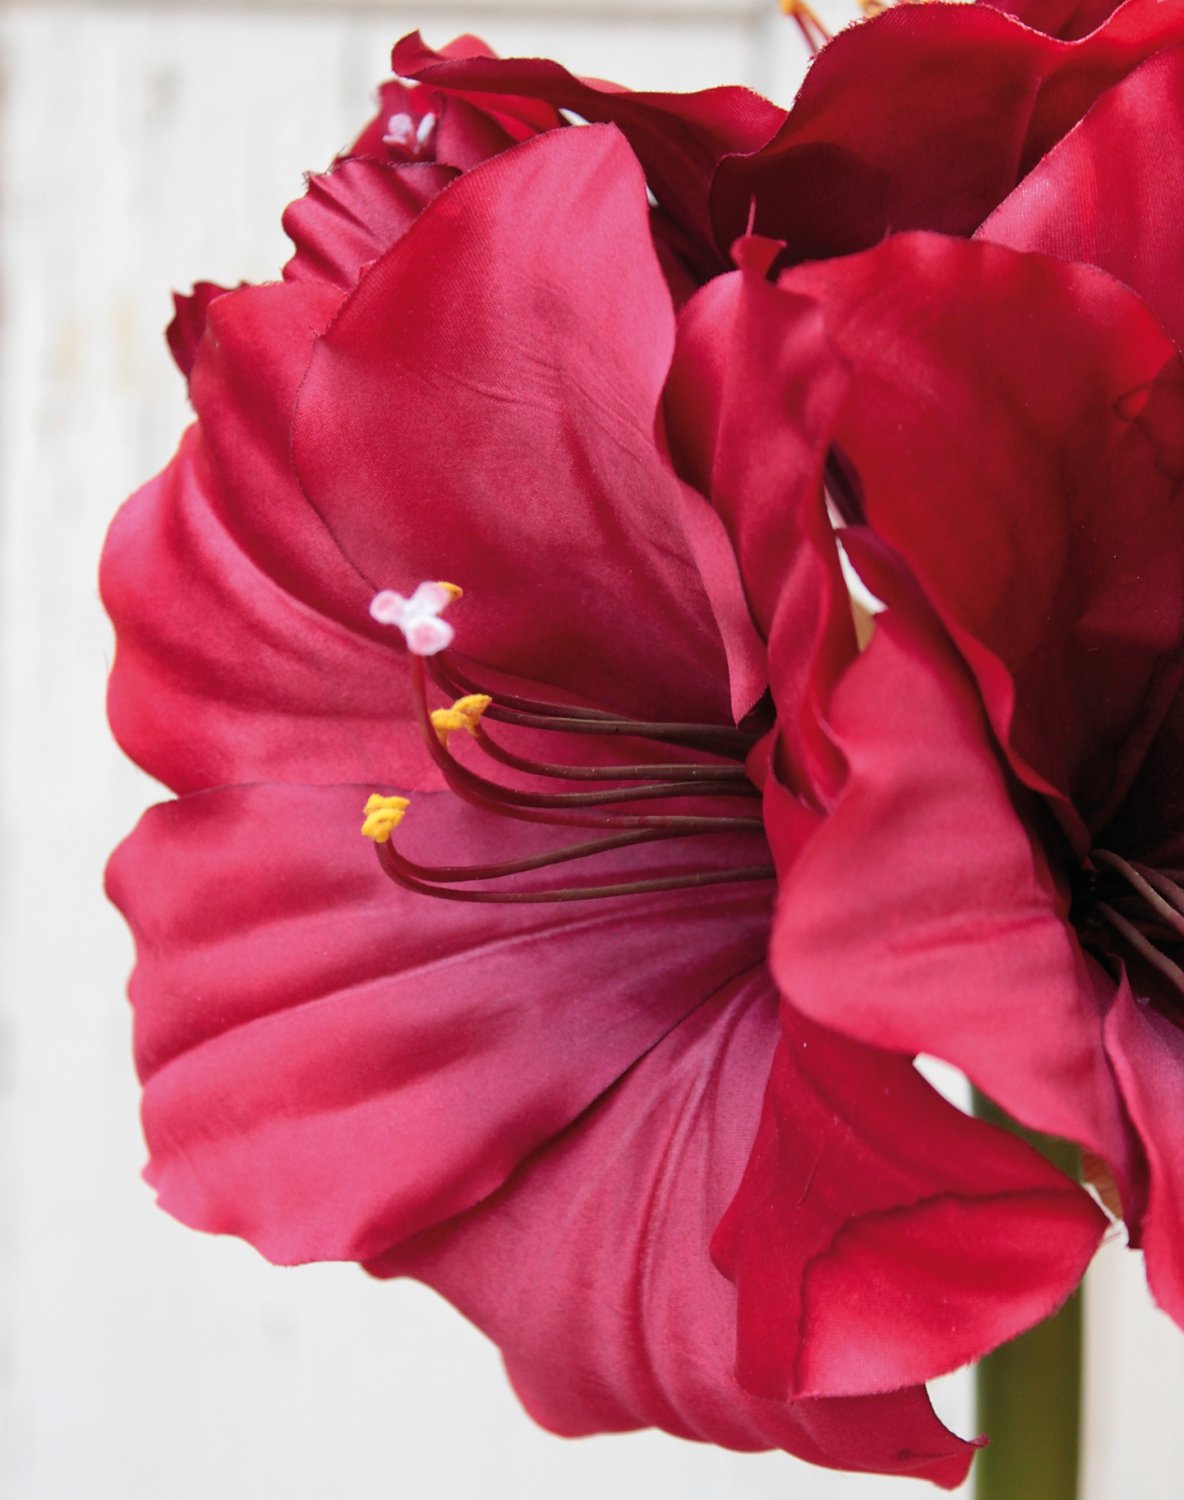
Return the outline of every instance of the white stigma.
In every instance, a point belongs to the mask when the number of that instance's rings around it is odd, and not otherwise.
[[[404,635],[409,651],[420,656],[430,656],[444,650],[454,639],[454,630],[447,622],[439,618],[440,613],[451,601],[451,594],[437,582],[421,582],[409,598],[391,590],[383,590],[376,594],[370,603],[370,614],[376,621],[399,628]]]
[[[403,112],[390,115],[386,127],[386,133],[383,138],[384,143],[405,147],[410,147],[414,141],[416,133],[414,123],[410,114]]]
[[[406,151],[413,156],[420,156],[426,149],[437,122],[435,112],[427,112],[420,119],[417,125],[412,115],[406,112],[397,112],[388,118],[383,143]]]

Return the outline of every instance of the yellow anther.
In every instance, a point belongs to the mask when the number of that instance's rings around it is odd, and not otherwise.
[[[409,800],[403,797],[372,794],[364,806],[365,818],[360,833],[378,843],[388,842],[392,832],[401,822],[409,805]]]
[[[492,702],[491,696],[484,694],[473,694],[460,697],[448,708],[431,711],[430,719],[441,745],[447,746],[449,734],[463,730],[476,738],[482,716]]]
[[[436,586],[444,590],[449,594],[451,602],[455,602],[463,596],[463,590],[458,586],[452,583],[445,581],[438,581]]]

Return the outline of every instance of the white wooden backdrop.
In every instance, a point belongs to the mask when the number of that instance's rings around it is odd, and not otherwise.
[[[104,856],[156,793],[106,742],[102,690],[112,645],[93,582],[102,531],[123,495],[168,458],[187,413],[161,337],[172,286],[273,276],[286,255],[278,212],[299,191],[301,169],[324,166],[364,116],[395,36],[420,24],[433,42],[476,28],[504,53],[552,54],[577,70],[640,86],[685,87],[744,80],[787,102],[802,66],[799,43],[770,0],[612,0],[330,7],[279,1],[248,8],[0,3],[0,839],[0,964],[0,1494],[7,1500],[329,1500],[381,1493],[402,1499],[680,1496],[690,1500],[878,1500],[925,1492],[912,1483],[828,1475],[779,1456],[737,1457],[652,1434],[568,1443],[540,1433],[518,1412],[492,1348],[440,1302],[414,1285],[376,1285],[348,1267],[274,1271],[240,1244],[192,1235],[161,1215],[137,1177],[142,1161],[123,987],[132,956],[122,924],[99,893]],[[1148,1306],[1136,1256],[1106,1251],[1092,1280],[1086,1500],[1178,1500],[1184,1492],[1184,1339]],[[938,1392],[948,1419],[969,1430],[968,1382],[957,1377]]]

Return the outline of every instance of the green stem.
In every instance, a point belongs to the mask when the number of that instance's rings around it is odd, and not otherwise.
[[[977,1429],[990,1437],[990,1443],[975,1459],[974,1500],[1078,1500],[1082,1375],[1082,1298],[1078,1290],[1056,1314],[979,1362],[976,1374]],[[1076,1146],[1034,1134],[1017,1125],[992,1102],[975,1091],[974,1114],[1021,1137],[1069,1175],[1079,1177],[1079,1158]]]

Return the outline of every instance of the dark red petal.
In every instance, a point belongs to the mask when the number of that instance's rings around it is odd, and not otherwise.
[[[979,1357],[1046,1316],[1075,1288],[1108,1222],[1086,1194],[1017,1139],[969,1118],[939,1097],[904,1057],[858,1045],[807,1021],[786,1005],[760,1126],[743,1181],[714,1241],[716,1260],[737,1285],[739,1301],[739,1378],[746,1388],[771,1398],[885,1392],[925,1380]],[[839,981],[859,985],[861,973]]]
[[[772,944],[772,966],[789,1000],[821,1022],[859,1040],[906,1053],[928,1052],[956,1065],[1024,1125],[1080,1142],[1112,1165],[1119,1180],[1127,1178],[1128,1135],[1102,1044],[1102,1022],[1113,989],[1079,948],[1039,839],[1017,810],[1018,789],[1000,765],[973,683],[950,647],[904,600],[878,618],[872,641],[833,692],[830,726],[849,769],[846,785],[830,816],[783,880]]]
[[[468,100],[474,88],[452,86],[457,83],[491,76],[498,80],[491,88],[481,90],[476,106],[509,132],[515,142],[566,124],[558,106],[542,91],[528,87],[520,92],[508,81],[522,64],[512,59],[502,60],[480,37],[464,33],[437,51],[427,46],[418,31],[401,38],[392,50],[391,68],[404,77],[413,78],[435,98]],[[544,63],[544,72],[553,69],[566,78],[571,78],[558,65]],[[532,59],[531,74],[542,60]],[[429,77],[421,76],[424,69],[433,69]]]
[[[1149,1284],[1157,1302],[1179,1324],[1184,1327],[1184,1162],[1179,1145],[1184,1135],[1184,1035],[1179,1026],[1146,1002],[1136,1000],[1124,978],[1106,1024],[1106,1045],[1146,1157],[1149,1175],[1147,1204],[1141,1228]]]
[[[189,791],[225,782],[286,778],[323,782],[400,777],[415,785],[439,785],[439,776],[426,762],[412,718],[401,651],[365,615],[366,590],[303,497],[288,464],[288,414],[317,326],[338,306],[338,293],[319,282],[244,289],[218,299],[209,314],[215,337],[204,341],[191,386],[202,425],[188,434],[171,466],[124,507],[110,529],[100,571],[104,598],[116,628],[117,650],[108,697],[112,727],[127,753],[174,790]]]
[[[1099,30],[1077,44],[1056,41],[985,5],[901,5],[840,33],[815,62],[777,139],[754,156],[735,156],[722,165],[712,188],[714,221],[721,244],[744,231],[754,202],[756,231],[787,243],[790,260],[845,254],[875,245],[889,233],[921,228],[968,236],[1102,93],[1153,52],[1184,37],[1184,6],[1176,0],[1130,0]]]
[[[1183,688],[1177,694],[1150,747],[1128,796],[1116,816],[1103,832],[1100,841],[1104,847],[1119,850],[1158,869],[1184,870],[1184,695]]]
[[[175,314],[166,331],[167,342],[179,369],[187,378],[191,372],[198,346],[205,330],[207,312],[211,302],[225,293],[228,289],[210,282],[197,282],[189,295],[175,293],[173,298]]]
[[[242,1235],[276,1262],[370,1257],[494,1191],[525,1156],[564,1127],[721,984],[760,960],[767,929],[768,885],[730,886],[568,906],[464,906],[408,893],[386,879],[358,831],[368,787],[314,788],[288,785],[220,789],[154,808],[112,859],[108,886],[133,928],[139,960],[131,985],[153,1183],[168,1211],[196,1228]],[[555,831],[508,826],[444,795],[415,797],[400,839],[410,855],[437,863],[490,861],[562,842]],[[625,880],[701,864],[703,856],[679,842],[620,851],[600,865]]]
[[[680,488],[681,524],[697,566],[726,655],[733,718],[738,724],[756,705],[766,690],[768,675],[765,647],[754,625],[733,548],[719,515],[701,494],[685,483]]]
[[[324,280],[346,293],[355,286],[363,269],[385,251],[401,236],[431,199],[457,175],[455,169],[434,164],[395,165],[376,159],[353,158],[338,162],[329,173],[310,177],[305,196],[290,204],[283,217],[283,227],[295,246],[295,253],[283,269],[286,280]]]
[[[1115,0],[985,0],[999,10],[1014,16],[1028,26],[1064,40],[1073,40],[1087,35],[1107,20],[1116,8]]]
[[[740,1176],[752,1138],[777,1033],[776,1003],[766,976],[759,971],[726,987],[685,1019],[565,1134],[523,1166],[499,1193],[459,1219],[402,1247],[372,1268],[383,1275],[411,1274],[436,1287],[499,1343],[522,1400],[537,1421],[564,1435],[649,1426],[739,1449],[779,1448],[831,1467],[922,1475],[951,1487],[965,1475],[972,1449],[942,1429],[918,1388],[878,1398],[781,1403],[746,1394],[734,1381],[736,1294],[709,1260],[709,1237]]]
[[[589,126],[541,135],[462,176],[434,200],[397,245],[370,270],[314,351],[294,417],[293,452],[304,487],[335,539],[372,586],[409,590],[421,579],[447,579],[467,591],[455,649],[487,666],[561,687],[647,718],[722,720],[730,716],[726,659],[690,546],[681,533],[678,483],[654,440],[655,414],[673,343],[673,312],[650,239],[644,185],[636,163],[617,131]]]
[[[623,131],[641,162],[659,205],[695,237],[706,274],[721,267],[729,241],[714,241],[708,210],[708,190],[718,164],[732,152],[752,152],[769,140],[785,118],[785,112],[747,89],[726,86],[689,94],[633,92],[601,81],[579,79],[554,62],[540,59],[450,58],[427,47],[417,32],[397,43],[391,60],[395,71],[489,110],[523,116],[538,128],[530,109],[538,110],[537,101],[575,112],[588,121],[616,124]]]
[[[1029,784],[1067,796],[1091,828],[1099,827],[1129,783],[1170,699],[1184,626],[1184,509],[1177,497],[1184,470],[1184,366],[1144,305],[1104,273],[990,245],[917,234],[897,236],[862,256],[799,268],[782,278],[785,289],[819,299],[828,335],[854,372],[850,398],[835,431],[837,444],[860,475],[866,520],[909,564],[978,677],[993,726]]]
[[[856,652],[848,596],[821,501],[824,464],[851,374],[829,345],[821,308],[769,284],[754,272],[737,272],[709,283],[683,310],[664,406],[670,445],[675,464],[712,502],[732,536],[753,617],[773,649],[768,664],[782,714],[781,752],[786,777],[795,788],[823,802],[841,778],[841,768],[823,721],[826,690]]]
[[[1158,54],[1101,97],[1079,125],[1060,141],[982,225],[977,236],[1002,244],[1098,265],[1138,292],[1179,346],[1184,348],[1184,279],[1180,274],[1180,215],[1184,205],[1184,119],[1178,103],[1184,94],[1184,48],[1177,46]]]

